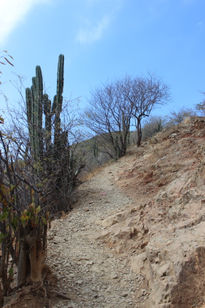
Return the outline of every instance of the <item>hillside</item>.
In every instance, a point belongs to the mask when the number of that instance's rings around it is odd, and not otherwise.
[[[205,303],[205,150],[205,118],[187,118],[181,125],[163,131],[145,143],[140,148],[132,147],[126,156],[116,162],[111,163],[91,174],[87,178],[78,188],[76,192],[77,202],[73,205],[74,209],[67,215],[53,222],[49,231],[48,254],[48,261],[53,273],[57,276],[57,286],[46,307],[99,308],[130,307],[143,308],[189,308],[193,307],[202,308]],[[6,307],[45,307],[45,302],[41,304],[31,295],[23,298],[17,295],[12,304]],[[53,288],[56,283],[52,278],[48,278],[46,283]],[[57,292],[61,292],[61,299],[56,297]]]
[[[138,274],[141,273],[145,279],[145,288],[148,296],[143,307],[201,307],[205,302],[205,246],[204,242],[205,234],[205,118],[187,118],[182,124],[160,133],[141,148],[134,153],[121,160],[121,167],[115,178],[116,183],[132,200],[132,205],[117,213],[103,221],[105,229],[101,239],[110,247],[118,253],[128,255],[131,263],[132,270]]]

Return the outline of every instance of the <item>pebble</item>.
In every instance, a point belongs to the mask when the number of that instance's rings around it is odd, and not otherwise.
[[[58,303],[51,306],[54,308],[115,308],[136,307],[136,290],[140,290],[140,286],[142,282],[142,278],[131,272],[127,261],[123,256],[119,257],[113,254],[111,249],[105,247],[97,238],[101,235],[102,229],[100,225],[95,223],[96,220],[98,223],[120,209],[124,209],[126,204],[130,204],[130,200],[122,193],[118,189],[115,185],[111,186],[108,176],[103,174],[100,177],[96,176],[79,187],[79,192],[83,197],[82,204],[78,203],[78,207],[72,211],[62,221],[55,221],[49,231],[48,254],[48,262],[53,269],[54,273],[58,272],[58,287],[61,292],[69,295],[72,299],[71,302],[59,299]],[[100,198],[100,191],[105,193],[106,197]],[[109,200],[109,205],[106,201]]]
[[[128,295],[128,293],[126,292],[122,294],[122,297],[127,297]]]
[[[83,280],[78,280],[76,283],[80,285],[83,284]]]

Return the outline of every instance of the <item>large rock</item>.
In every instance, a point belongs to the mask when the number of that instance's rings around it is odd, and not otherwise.
[[[173,232],[170,237],[168,230],[163,230],[160,237],[154,236],[150,241],[146,248],[145,252],[142,254],[131,258],[131,265],[134,272],[141,273],[147,281],[150,295],[148,300],[140,306],[142,307],[151,308],[157,307],[170,308],[184,308],[199,307],[205,302],[205,244],[204,240],[205,236],[205,222],[201,222],[196,226],[194,226],[188,230],[184,229]]]

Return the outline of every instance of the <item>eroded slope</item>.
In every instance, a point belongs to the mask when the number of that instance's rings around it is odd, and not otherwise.
[[[120,167],[115,173],[115,182],[132,200],[132,204],[124,209],[105,219],[102,223],[104,230],[100,239],[118,253],[129,256],[132,268],[136,273],[144,275],[147,282],[146,292],[150,297],[140,306],[145,307],[201,307],[205,302],[205,118],[189,118],[177,127],[171,128],[159,134],[142,147],[121,160]]]

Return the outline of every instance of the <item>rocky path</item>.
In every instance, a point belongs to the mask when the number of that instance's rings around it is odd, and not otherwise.
[[[105,168],[91,179],[80,186],[79,191],[80,200],[75,206],[72,212],[64,218],[54,221],[49,232],[49,257],[48,259],[59,279],[59,286],[62,292],[68,296],[71,300],[59,300],[53,307],[81,308],[104,308],[115,308],[138,307],[136,295],[136,290],[138,290],[138,297],[141,283],[143,278],[131,272],[127,259],[113,254],[111,249],[107,248],[97,239],[101,233],[104,227],[99,222],[118,210],[123,208],[131,202],[114,184],[113,180],[120,165],[119,161]]]

